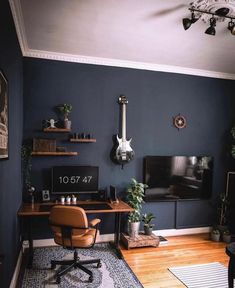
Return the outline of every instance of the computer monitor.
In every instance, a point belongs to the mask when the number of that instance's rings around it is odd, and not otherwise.
[[[52,168],[52,194],[62,194],[64,195],[74,193],[72,194],[81,193],[90,193],[96,191],[98,191],[98,187],[99,169],[97,166],[56,166]]]

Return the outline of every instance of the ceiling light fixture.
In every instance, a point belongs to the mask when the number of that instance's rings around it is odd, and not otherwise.
[[[187,18],[184,18],[183,21],[183,25],[185,30],[189,29],[191,25],[192,24],[196,22],[199,18],[196,18],[195,15],[194,11],[192,11],[191,19]]]
[[[226,7],[224,7],[220,8],[213,12],[199,9],[193,8],[189,8],[189,12],[190,10],[192,13],[191,19],[187,18],[184,18],[183,21],[183,26],[185,30],[189,29],[191,25],[192,24],[196,22],[203,14],[207,14],[212,16],[210,19],[210,27],[206,29],[205,33],[209,35],[213,35],[213,37],[216,33],[215,26],[216,28],[216,21],[220,18],[226,19],[224,18],[230,19],[230,21],[228,24],[228,30],[230,30],[231,34],[234,35],[235,35],[235,22],[232,20],[235,20],[235,17],[231,16],[228,16],[230,9]],[[195,14],[196,12],[197,16]]]
[[[205,33],[209,35],[213,35],[213,37],[216,33],[215,27],[216,25],[216,19],[214,18],[214,14],[211,19],[210,17],[210,27],[206,29]]]

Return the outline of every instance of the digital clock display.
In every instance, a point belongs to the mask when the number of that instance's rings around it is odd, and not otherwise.
[[[58,166],[52,168],[52,193],[62,194],[65,193],[71,193],[91,191],[98,191],[98,167],[92,166]]]

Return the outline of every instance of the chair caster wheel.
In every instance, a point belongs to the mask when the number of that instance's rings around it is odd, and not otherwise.
[[[91,284],[93,281],[93,276],[90,276],[88,280]]]
[[[101,262],[100,261],[97,265],[97,268],[101,268],[102,266]]]
[[[56,280],[56,284],[60,284],[61,280],[60,277],[57,277]]]

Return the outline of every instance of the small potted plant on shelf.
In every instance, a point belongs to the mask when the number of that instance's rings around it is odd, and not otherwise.
[[[128,202],[130,205],[134,210],[133,212],[129,213],[128,220],[128,233],[131,238],[135,238],[138,236],[139,232],[139,228],[141,219],[141,215],[140,211],[142,207],[142,205],[144,194],[144,189],[147,188],[147,185],[142,183],[137,182],[134,178],[131,178],[131,183],[127,189],[127,196]]]
[[[69,112],[70,114],[72,110],[72,105],[70,104],[63,103],[65,104],[59,105],[56,107],[60,110],[59,111],[63,113],[64,117],[64,128],[69,129],[71,129],[71,121],[69,120],[68,119]]]
[[[218,229],[214,228],[213,229],[211,232],[211,240],[217,242],[221,241],[220,240],[220,231]]]
[[[229,230],[228,229],[223,232],[223,237],[222,235],[223,239],[223,242],[228,243],[232,242],[231,241],[231,234]]]
[[[142,220],[144,223],[144,231],[146,235],[151,235],[153,230],[154,225],[155,224],[151,223],[153,219],[157,218],[151,213],[146,213],[148,214],[143,214],[142,216]]]

